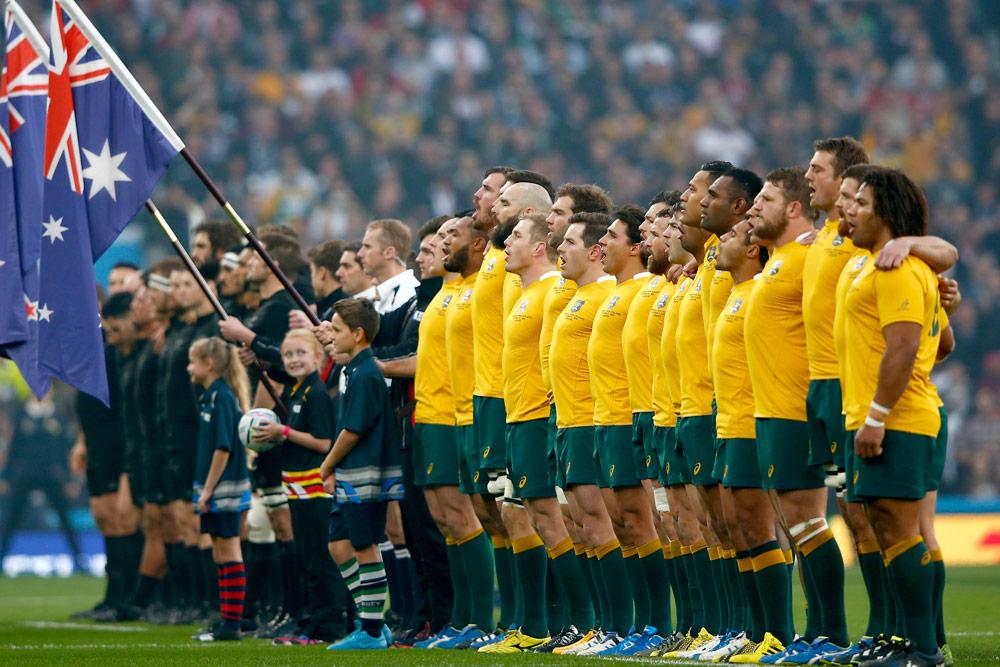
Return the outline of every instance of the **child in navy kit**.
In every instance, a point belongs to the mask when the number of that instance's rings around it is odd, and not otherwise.
[[[249,407],[249,381],[245,370],[238,358],[236,349],[217,337],[197,339],[190,347],[187,370],[193,383],[205,388],[200,400],[200,412],[193,496],[196,511],[200,516],[200,532],[211,536],[214,562],[217,566],[221,623],[194,637],[199,641],[240,640],[240,627],[245,595],[245,572],[240,546],[241,518],[250,505],[250,486],[245,450],[238,438],[238,424],[242,410]]]
[[[296,566],[294,574],[302,577],[301,588],[310,592],[304,599],[300,625],[286,635],[274,637],[274,643],[305,645],[328,641],[346,634],[342,619],[346,601],[345,591],[338,572],[327,553],[325,535],[333,497],[324,490],[319,468],[331,446],[334,433],[333,403],[317,371],[323,360],[323,350],[315,335],[307,329],[292,329],[285,336],[280,349],[285,372],[296,382],[284,386],[281,400],[287,411],[286,423],[264,422],[254,429],[254,439],[281,442],[282,479],[293,525]]]
[[[368,345],[379,330],[379,317],[372,303],[365,299],[344,299],[334,304],[331,322],[333,344],[336,354],[345,358],[346,389],[341,399],[342,411],[339,434],[320,468],[324,489],[336,497],[329,523],[329,550],[356,604],[360,619],[356,631],[327,648],[334,650],[387,648],[392,636],[384,622],[387,585],[386,575],[377,544],[385,540],[384,531],[388,501],[402,499],[401,463],[394,442],[395,421],[385,380]]]

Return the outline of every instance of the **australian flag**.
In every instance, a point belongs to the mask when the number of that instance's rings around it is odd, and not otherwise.
[[[59,0],[54,0],[51,21],[51,42],[48,84],[48,103],[42,171],[44,178],[38,307],[39,365],[44,372],[108,403],[108,388],[93,267],[95,261],[107,250],[150,195],[177,150],[145,114]]]
[[[48,51],[41,37],[15,2],[8,2],[4,16],[5,34],[4,65],[0,80],[0,227],[3,237],[0,241],[0,283],[5,287],[0,292],[0,352],[14,360],[33,392],[40,397],[48,389],[48,377],[38,367],[38,268],[41,245],[42,195],[44,178],[42,173],[48,81]]]

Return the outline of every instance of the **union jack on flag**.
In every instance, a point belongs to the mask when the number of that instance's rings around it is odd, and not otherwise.
[[[48,373],[104,401],[108,402],[108,385],[92,264],[107,250],[150,195],[178,150],[154,125],[91,42],[85,25],[79,25],[66,8],[72,3],[54,0],[50,32],[52,40],[48,80],[48,109],[42,170],[45,178],[43,193],[39,300],[39,366]]]
[[[4,17],[6,41],[4,46],[5,64],[0,79],[0,128],[7,126],[10,134],[0,129],[0,173],[6,167],[12,168],[9,176],[1,173],[0,178],[9,183],[9,187],[0,187],[0,217],[12,210],[16,223],[4,223],[5,242],[0,250],[0,271],[8,271],[1,281],[5,288],[0,295],[0,351],[14,360],[32,391],[39,396],[47,390],[48,380],[38,367],[37,351],[38,267],[41,245],[43,176],[42,172],[48,81],[48,50],[41,36],[14,0],[8,0]],[[15,235],[16,243],[11,240],[10,233]]]

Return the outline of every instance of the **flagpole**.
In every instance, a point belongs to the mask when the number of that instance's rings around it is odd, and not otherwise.
[[[224,320],[229,317],[223,306],[215,294],[208,285],[206,280],[159,210],[150,198],[145,201],[145,207],[157,222],[168,238],[176,253],[194,278],[220,318]],[[254,363],[265,389],[275,403],[279,416],[283,419],[287,419],[287,410],[259,360],[255,359]]]
[[[249,227],[242,219],[217,186],[187,149],[180,138],[128,69],[79,7],[74,0],[55,0],[73,20],[146,115],[174,148],[180,153],[220,206],[297,304],[314,326],[320,324],[320,320],[280,268],[274,261]]]
[[[36,53],[47,59],[49,53],[49,49],[42,36],[19,4],[14,0],[6,0],[7,7],[11,11],[14,20],[20,28]]]

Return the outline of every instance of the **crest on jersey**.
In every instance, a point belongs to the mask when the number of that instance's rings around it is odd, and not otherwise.
[[[521,301],[518,305],[517,310],[517,314],[519,315],[523,314],[526,310],[529,304],[529,300],[526,299]]]
[[[700,278],[699,279],[694,285],[693,293],[699,293],[701,292],[702,282]]]
[[[452,300],[453,296],[454,295],[448,294],[450,295],[446,295],[442,301],[442,308],[447,308]]]
[[[463,303],[468,302],[471,297],[473,292],[472,288],[467,288],[463,293],[460,300]]]
[[[660,276],[656,275],[651,278],[647,286],[647,288],[652,288],[657,286],[659,282],[660,278]]]
[[[615,307],[620,300],[620,295],[613,295],[609,300],[606,309],[610,310],[615,308]]]
[[[567,279],[564,277],[560,277],[557,283],[556,287],[562,287],[566,285]]]
[[[863,255],[858,258],[855,264],[854,269],[858,271],[862,269],[866,263],[869,257],[868,255]]]
[[[730,314],[737,314],[745,301],[742,299],[735,299],[730,310]]]
[[[496,263],[496,258],[491,258],[487,264],[486,263],[485,270],[486,272],[490,273],[494,270]]]
[[[845,239],[839,234],[837,234],[834,238],[832,242],[832,246],[834,247],[838,247],[843,244]]]
[[[708,262],[714,261],[718,253],[719,246],[717,244],[708,250],[705,261]]]
[[[570,313],[576,313],[582,309],[585,304],[585,300],[581,299],[577,299],[570,307]]]
[[[778,274],[782,265],[782,260],[776,260],[772,265],[768,272],[768,276],[774,276]]]
[[[660,298],[656,303],[656,308],[660,309],[665,307],[669,299],[670,295],[668,294],[663,294]]]

